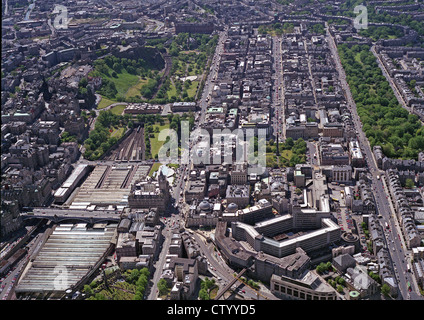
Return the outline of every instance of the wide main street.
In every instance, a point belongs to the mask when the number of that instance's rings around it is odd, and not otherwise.
[[[273,36],[272,40],[273,44],[273,55],[275,72],[274,79],[274,92],[273,101],[274,111],[273,124],[273,134],[276,139],[278,135],[279,142],[282,142],[284,139],[284,135],[285,117],[283,109],[284,101],[284,86],[282,85],[283,81],[282,52],[281,54],[281,38],[277,36]]]
[[[385,172],[379,170],[372,152],[371,148],[363,130],[357,111],[355,102],[352,97],[349,86],[348,86],[345,73],[340,60],[334,38],[328,30],[328,25],[326,25],[327,31],[327,39],[338,71],[340,80],[348,101],[356,130],[358,140],[365,159],[367,159],[367,164],[368,168],[371,173],[371,181],[374,198],[376,201],[378,213],[382,215],[382,223],[387,222],[390,227],[390,234],[386,234],[385,242],[392,262],[392,267],[395,272],[400,294],[398,299],[423,299],[420,295],[415,292],[419,289],[414,286],[411,274],[406,272],[406,266],[409,261],[407,249],[402,243],[402,233],[398,231],[396,216],[388,198],[389,191],[385,188],[381,179],[378,178]],[[408,292],[407,284],[408,280],[411,284],[412,292]]]

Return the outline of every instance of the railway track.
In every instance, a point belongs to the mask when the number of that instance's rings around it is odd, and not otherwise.
[[[111,154],[106,160],[111,160],[132,161],[130,160],[140,161],[144,159],[144,148],[145,150],[144,141],[144,129],[140,127],[138,129],[133,131]]]

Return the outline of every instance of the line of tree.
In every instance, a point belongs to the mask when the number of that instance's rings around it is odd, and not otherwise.
[[[347,80],[357,107],[358,114],[363,125],[363,129],[370,143],[371,147],[378,145],[382,146],[383,151],[386,156],[392,158],[413,159],[417,159],[418,153],[424,149],[424,130],[417,115],[411,114],[400,105],[393,91],[378,65],[376,59],[370,50],[369,45],[354,45],[350,48],[345,44],[341,44],[338,48],[340,58],[347,77]]]
[[[403,31],[401,28],[393,26],[394,27],[384,26],[370,26],[366,29],[362,29],[359,33],[363,36],[370,37],[372,40],[377,41],[381,39],[398,38],[402,37],[403,35]]]
[[[159,293],[160,295],[164,295],[168,293],[169,289],[166,281],[164,278],[161,278],[158,282],[157,286],[158,286]]]
[[[367,4],[368,22],[397,24],[409,27],[417,31],[420,36],[424,36],[424,24],[416,19],[414,19],[413,15],[404,14],[394,15],[392,13],[380,10],[376,11],[375,6],[381,4]],[[350,17],[354,18],[357,14],[354,13],[355,6],[363,4],[364,0],[347,0],[340,3],[338,12],[334,12],[334,16],[335,15]],[[322,7],[329,9],[328,13],[333,15],[333,7],[329,6]],[[401,4],[414,3],[414,0],[405,1]],[[416,43],[424,48],[424,43],[421,42]],[[396,11],[396,5],[392,8]],[[388,3],[384,5],[390,5]]]
[[[333,266],[332,266],[331,262],[327,262],[327,263],[322,262],[316,267],[316,271],[320,274],[322,274],[326,271],[331,271],[333,270]]]
[[[146,291],[149,279],[150,273],[147,268],[144,268],[140,269],[132,269],[129,274],[126,278],[125,281],[131,284],[135,284],[136,286],[136,292],[134,296],[134,300],[143,300],[144,298],[145,291]]]

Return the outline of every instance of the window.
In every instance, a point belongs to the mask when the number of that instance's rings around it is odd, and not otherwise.
[[[293,290],[293,296],[295,297],[299,297],[299,292],[297,290]]]
[[[292,295],[292,289],[288,288],[287,289],[287,293],[288,295]]]
[[[307,297],[306,299],[308,300],[312,300],[312,298],[311,294],[307,294],[306,298]]]
[[[305,293],[301,292],[300,293],[300,298],[304,300],[305,298]]]
[[[274,288],[276,291],[280,291],[280,287],[279,284],[275,284],[274,287]]]

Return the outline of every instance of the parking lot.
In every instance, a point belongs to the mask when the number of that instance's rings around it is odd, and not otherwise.
[[[340,185],[339,183],[330,183],[331,192],[330,196],[337,209],[336,210],[335,216],[338,222],[338,225],[341,227],[342,231],[349,231],[355,228],[353,222],[350,209],[347,208],[344,193],[344,185]]]

